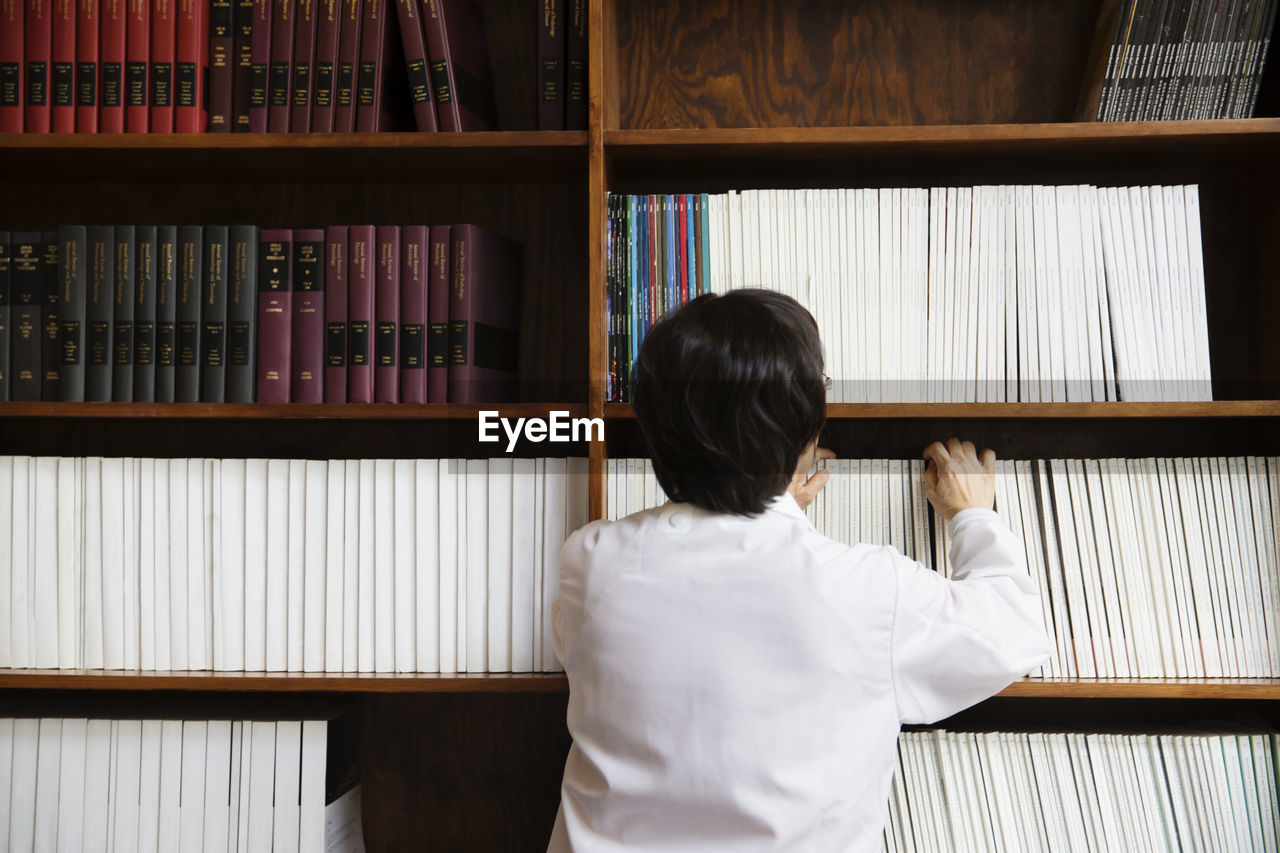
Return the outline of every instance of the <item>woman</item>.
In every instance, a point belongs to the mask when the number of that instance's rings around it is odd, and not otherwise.
[[[552,636],[570,682],[568,724],[572,739],[550,851],[879,851],[901,723],[933,723],[989,696],[1042,663],[1049,653],[1037,592],[1027,573],[1022,547],[994,511],[994,454],[955,439],[927,447],[926,492],[935,510],[948,519],[953,573],[950,581],[885,546],[839,544],[815,532],[802,511],[826,482],[825,471],[810,476],[825,415],[823,363],[817,325],[801,305],[778,293],[748,290],[699,297],[650,330],[635,367],[635,411],[668,504],[613,522],[594,522],[573,535],[564,547]]]

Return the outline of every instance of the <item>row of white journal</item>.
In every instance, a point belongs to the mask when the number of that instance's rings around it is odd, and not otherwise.
[[[559,551],[567,534],[588,522],[585,458],[300,460],[25,457],[0,457],[0,526],[6,542],[0,553],[0,667],[153,670],[411,672],[558,671],[550,636],[550,605],[558,593]]]
[[[1280,457],[1215,457],[1207,458],[998,461],[996,508],[1024,545],[1030,573],[1040,589],[1045,623],[1055,640],[1055,655],[1036,675],[1100,677],[1222,676],[1273,677],[1280,672]],[[945,527],[929,507],[923,491],[923,462],[916,460],[861,459],[823,461],[832,478],[806,512],[817,530],[843,543],[887,544],[931,567],[949,573]],[[606,495],[611,517],[619,517],[665,501],[647,459],[609,459]]]
[[[1280,849],[1280,798],[1276,776],[1277,739],[1274,733],[1221,730],[1167,734],[1129,734],[923,731],[903,733],[899,738],[897,767],[889,801],[884,847],[886,853],[957,851],[1105,850],[1114,851],[1272,851]]]
[[[710,288],[715,292],[742,287],[764,287],[790,294],[810,310],[818,322],[833,383],[831,402],[1211,400],[1209,349],[1198,186],[1003,186],[806,190],[760,189],[708,195]]]
[[[7,850],[67,853],[209,853],[248,851],[315,853],[325,850],[325,797],[328,724],[325,720],[300,721],[41,718],[2,718],[0,726],[0,816],[0,840]]]

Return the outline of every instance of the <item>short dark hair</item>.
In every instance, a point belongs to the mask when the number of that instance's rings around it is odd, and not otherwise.
[[[818,436],[826,419],[822,350],[818,327],[809,312],[788,296],[768,290],[745,289],[699,296],[654,326],[642,344],[634,370],[634,408],[660,484],[669,497],[717,512],[756,516],[788,485],[805,447]]]

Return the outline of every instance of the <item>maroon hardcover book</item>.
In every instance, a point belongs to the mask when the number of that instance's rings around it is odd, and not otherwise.
[[[356,108],[356,96],[355,91],[361,41],[361,27],[363,19],[363,0],[341,0],[341,17],[339,41],[338,63],[335,86],[334,132],[353,132],[355,128]]]
[[[482,11],[472,0],[424,0],[423,19],[431,70],[432,87],[440,129],[447,132],[492,130],[497,128],[493,98],[492,78]]]
[[[233,107],[233,54],[234,36],[233,23],[234,19],[233,0],[211,0],[210,11],[210,30],[208,100],[208,132],[228,133],[233,131],[232,111]]]
[[[376,230],[376,265],[374,351],[375,378],[374,401],[381,403],[399,403],[399,372],[398,361],[400,306],[400,254],[401,226],[378,226]]]
[[[400,33],[404,54],[410,94],[417,130],[425,132],[434,132],[439,130],[431,90],[426,52],[419,12],[419,0],[396,0]]]
[[[153,0],[151,16],[151,47],[149,71],[149,107],[148,130],[152,133],[172,133],[174,129],[174,66],[176,43],[177,0]]]
[[[174,97],[174,131],[178,133],[202,133],[208,130],[207,80],[209,57],[210,8],[207,0],[178,0]]]
[[[268,113],[270,94],[270,75],[273,13],[271,0],[254,0],[253,29],[251,40],[251,57],[249,103],[249,131],[257,133],[266,132],[268,128]]]
[[[301,403],[319,403],[324,401],[325,276],[325,232],[321,229],[295,229],[293,233],[292,308],[292,372],[291,401]]]
[[[129,22],[129,11],[126,0],[102,0],[99,30],[100,48],[98,81],[99,89],[98,133],[123,133],[125,129],[124,104],[124,73],[126,57],[126,35]]]
[[[586,130],[587,123],[587,0],[567,0],[569,9],[566,28],[566,73],[565,82],[566,104],[565,128],[569,130]]]
[[[294,0],[272,0],[271,56],[268,86],[268,131],[273,133],[288,132],[290,116],[290,95],[292,91],[291,65],[293,54],[294,26]]]
[[[376,250],[375,230],[373,226],[351,226],[348,231],[348,401],[358,403],[372,403],[374,399],[374,371],[373,340],[375,300]]]
[[[75,59],[73,109],[73,126],[64,128],[69,132],[98,133],[98,94],[100,87],[100,0],[78,0],[74,34],[75,44]],[[59,46],[58,22],[55,18],[55,72],[58,65],[57,51]],[[59,130],[59,102],[55,96],[54,116],[55,132]]]
[[[257,401],[261,403],[286,403],[290,401],[292,312],[291,307],[292,231],[288,229],[265,230],[260,231],[258,274],[259,278],[258,303],[258,358]]]
[[[233,132],[247,132],[251,129],[250,108],[250,96],[252,85],[252,72],[253,64],[252,45],[255,17],[257,13],[255,0],[232,0],[233,37],[232,42],[231,126]]]
[[[402,229],[400,283],[399,358],[400,380],[400,403],[428,403],[425,341],[428,323],[427,293],[429,274],[429,249],[428,228],[424,226],[407,226]]]
[[[311,102],[314,80],[312,70],[315,52],[316,18],[317,0],[295,0],[295,27],[292,80],[290,131],[304,133],[309,131],[311,122]]]
[[[358,67],[356,77],[356,130],[362,132],[377,132],[381,112],[384,56],[387,27],[387,0],[363,0],[364,9]]]
[[[325,319],[324,402],[347,402],[347,362],[348,339],[347,322],[348,300],[348,228],[344,226],[329,226],[325,231],[325,284],[326,288]]]
[[[451,231],[452,243],[448,398],[451,403],[509,402],[515,399],[522,270],[522,248],[519,243],[474,225],[453,225]]]
[[[148,80],[151,40],[151,0],[128,0],[128,15],[126,57],[124,77],[124,131],[131,133],[146,133],[149,129],[148,101],[149,89]]]
[[[431,226],[429,251],[430,267],[428,286],[428,316],[429,326],[427,336],[428,403],[448,403],[448,336],[451,254],[451,226]]]
[[[23,131],[24,27],[25,7],[21,0],[3,0],[0,4],[0,133],[19,133]]]
[[[538,130],[563,130],[565,126],[565,46],[564,11],[566,0],[540,0],[538,30]]]
[[[50,131],[50,115],[52,76],[52,53],[53,11],[49,0],[25,0],[24,10],[23,39],[24,70],[23,79],[24,87],[19,95],[23,106],[23,130],[27,133],[45,133]]]
[[[334,126],[338,51],[342,8],[340,0],[318,0],[315,56],[313,67],[314,86],[313,90],[310,127],[311,132],[333,132]]]

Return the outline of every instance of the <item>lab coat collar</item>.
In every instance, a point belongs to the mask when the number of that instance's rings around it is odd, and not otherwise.
[[[769,512],[775,512],[808,522],[808,518],[789,491],[785,491],[773,499],[765,509]]]

